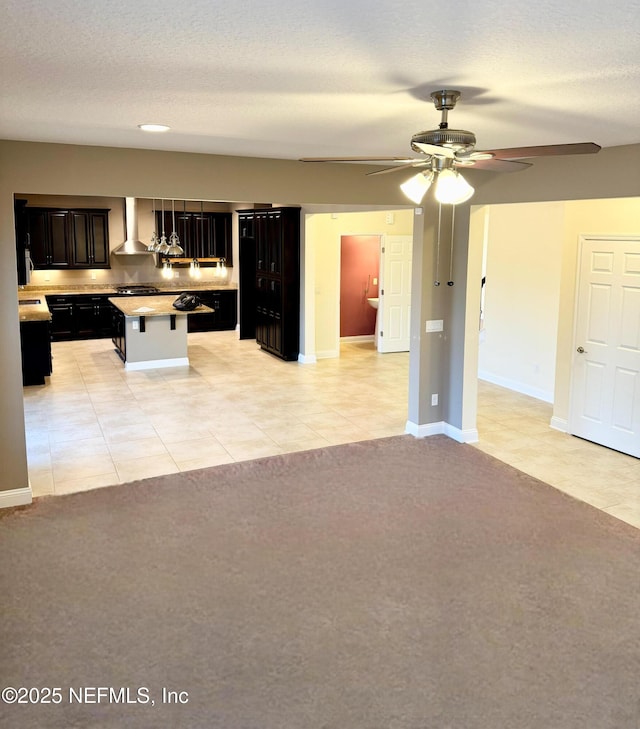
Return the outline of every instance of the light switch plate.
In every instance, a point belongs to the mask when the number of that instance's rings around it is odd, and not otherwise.
[[[426,331],[427,333],[443,331],[443,320],[426,320]]]

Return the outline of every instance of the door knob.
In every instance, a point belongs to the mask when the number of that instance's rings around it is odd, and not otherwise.
[[[586,353],[587,353],[585,349],[581,346],[580,345],[577,349],[577,352],[581,354]]]

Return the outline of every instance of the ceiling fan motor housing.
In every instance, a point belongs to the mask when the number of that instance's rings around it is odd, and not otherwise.
[[[427,144],[445,147],[452,149],[458,153],[471,151],[476,146],[476,136],[470,131],[445,128],[441,129],[430,130],[419,132],[413,135],[411,141],[411,146],[414,151],[424,154],[420,148],[416,147],[415,143]]]

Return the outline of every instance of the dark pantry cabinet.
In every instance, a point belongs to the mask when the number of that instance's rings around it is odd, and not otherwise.
[[[261,348],[286,360],[297,360],[299,352],[300,282],[300,209],[286,207],[239,211],[239,232],[241,249],[255,251],[255,279],[253,291],[241,294],[241,308],[249,302],[255,303],[255,337]],[[246,281],[246,274],[240,279]]]
[[[25,207],[27,238],[26,242],[30,249],[32,262],[36,269],[62,269],[109,268],[108,209],[73,209]]]

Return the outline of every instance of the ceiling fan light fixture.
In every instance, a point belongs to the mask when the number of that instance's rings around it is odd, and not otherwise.
[[[491,152],[483,152],[477,151],[479,152],[471,152],[469,156],[471,160],[485,160],[492,159],[495,155]]]
[[[425,173],[420,172],[409,179],[400,185],[402,191],[410,200],[416,204],[419,204],[428,190],[432,183],[433,177],[433,172]]]
[[[440,203],[445,204],[459,204],[470,199],[474,193],[474,188],[458,173],[450,169],[444,169],[439,173],[435,191],[436,200]]]

